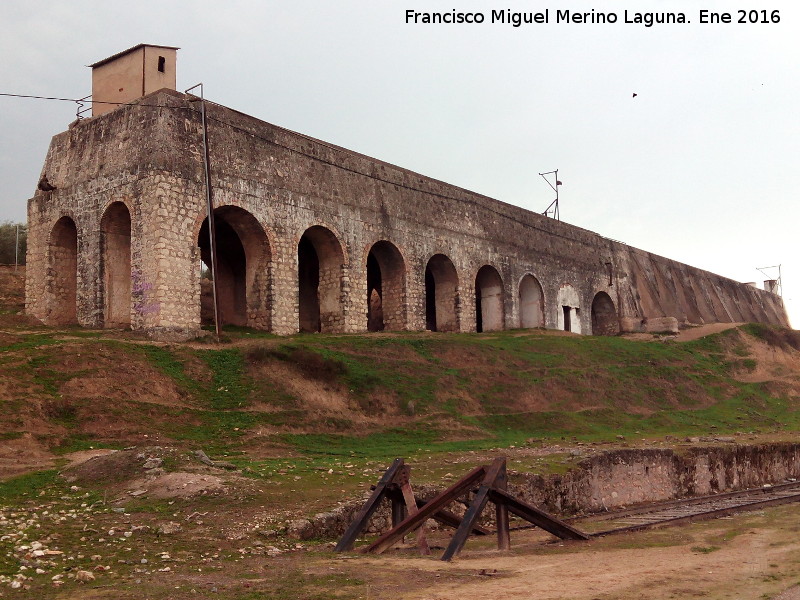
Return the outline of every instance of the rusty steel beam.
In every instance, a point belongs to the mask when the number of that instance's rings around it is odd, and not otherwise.
[[[370,497],[363,506],[335,547],[334,552],[341,552],[350,550],[353,546],[357,538],[363,531],[369,519],[378,507],[382,499],[386,494],[389,486],[403,466],[405,461],[401,458],[396,458],[379,481]]]
[[[485,467],[480,466],[475,468],[466,475],[424,505],[416,514],[408,516],[405,520],[381,536],[362,551],[366,553],[370,552],[379,554],[385,551],[402,538],[407,533],[424,523],[426,519],[437,513],[440,509],[470,490],[485,475]]]
[[[496,483],[500,475],[505,469],[506,460],[504,456],[495,459],[486,471],[483,480],[450,543],[442,556],[441,561],[449,561],[460,552],[489,499],[489,492]]]
[[[497,529],[497,539],[498,549],[504,551],[510,549],[509,511],[506,503],[499,503],[495,502],[495,514]],[[507,491],[507,477],[506,464],[504,462],[494,484],[495,489],[502,491]]]
[[[590,539],[590,535],[584,533],[561,520],[539,509],[520,500],[501,490],[493,489],[489,494],[492,502],[505,504],[511,513],[522,518],[562,539],[585,540]]]
[[[409,480],[401,485],[400,489],[408,514],[412,516],[418,512],[419,509]],[[427,540],[424,522],[417,530],[417,545],[422,555],[430,555],[431,553]]]
[[[456,529],[458,528],[462,521],[462,518],[445,509],[441,509],[430,517],[443,525]],[[473,526],[472,534],[477,535],[488,535],[492,533],[492,531],[477,524]],[[424,506],[426,502],[417,498],[417,505],[420,507]]]

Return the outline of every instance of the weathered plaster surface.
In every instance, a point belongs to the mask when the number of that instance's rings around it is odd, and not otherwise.
[[[492,313],[491,327],[503,322],[506,328],[520,327],[520,283],[526,274],[534,274],[543,291],[545,328],[563,328],[563,305],[571,306],[572,331],[592,333],[591,305],[597,293],[607,292],[625,329],[645,328],[648,319],[673,317],[680,323],[751,321],[788,325],[780,297],[729,279],[621,244],[584,230],[258,120],[224,107],[209,103],[209,142],[215,207],[230,207],[231,225],[241,239],[247,261],[246,323],[286,335],[299,328],[298,244],[308,228],[317,227],[320,258],[320,297],[330,314],[325,317],[327,331],[359,332],[368,330],[367,258],[374,244],[388,241],[379,257],[386,267],[384,297],[389,328],[419,330],[426,328],[426,265],[435,254],[447,256],[456,270],[453,326],[462,331],[476,330],[476,275],[486,265],[498,273],[503,287],[491,290],[492,301],[504,314]],[[29,203],[29,234],[26,303],[28,313],[48,323],[53,310],[51,253],[51,233],[60,217],[69,216],[77,229],[76,317],[83,326],[101,326],[107,313],[101,221],[111,203],[123,203],[130,212],[132,287],[139,295],[131,300],[131,327],[162,336],[189,337],[200,328],[200,250],[197,239],[205,216],[201,128],[198,104],[179,92],[161,90],[134,103],[76,123],[53,139],[42,171],[53,191],[38,190]],[[250,214],[260,227],[246,225]]]

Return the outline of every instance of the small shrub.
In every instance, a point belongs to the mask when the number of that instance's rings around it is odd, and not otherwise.
[[[757,323],[745,325],[744,329],[751,335],[763,341],[771,346],[780,348],[785,350],[792,348],[795,350],[800,350],[800,331],[774,327]]]
[[[277,348],[261,347],[251,348],[247,353],[247,359],[252,364],[263,364],[275,359],[291,364],[306,377],[328,383],[334,382],[341,376],[347,373],[347,366],[342,362],[334,358],[326,357],[303,346],[281,346]]]
[[[44,401],[43,410],[44,414],[48,419],[58,421],[73,421],[77,414],[77,408],[71,400],[63,398]]]

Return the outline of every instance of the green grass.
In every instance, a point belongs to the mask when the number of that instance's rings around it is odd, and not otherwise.
[[[102,448],[113,449],[120,449],[122,444],[108,441],[98,440],[88,435],[72,433],[61,440],[57,445],[50,447],[50,449],[54,454],[61,455],[86,450]]]
[[[245,361],[239,349],[226,349],[224,350],[208,350],[198,352],[212,372],[212,377],[210,386],[206,388],[202,394],[210,407],[215,410],[226,410],[239,409],[247,406],[252,385],[245,373]]]
[[[448,452],[524,443],[529,438],[552,440],[568,437],[589,441],[646,436],[723,434],[739,431],[780,431],[800,429],[800,418],[795,403],[769,385],[736,381],[734,374],[756,369],[756,361],[746,355],[745,334],[775,344],[791,345],[791,334],[762,326],[747,326],[686,343],[629,341],[622,338],[553,336],[510,331],[482,334],[335,336],[298,335],[241,349],[234,347],[208,349],[87,339],[87,344],[104,344],[148,363],[178,386],[191,408],[144,405],[139,407],[106,406],[107,411],[130,422],[141,415],[143,429],[224,453],[236,451],[255,427],[285,429],[271,438],[311,456],[344,455],[385,458],[416,453],[420,448]],[[64,452],[112,441],[96,439],[81,432],[83,420],[88,418],[87,402],[60,398],[64,382],[89,371],[65,371],[50,337],[36,334],[12,344],[15,371],[30,378],[50,398],[41,403],[50,421],[69,430],[56,450]],[[349,406],[341,415],[309,408],[289,391],[268,366],[276,361],[289,366],[300,376],[342,398]],[[353,432],[358,413],[377,420]],[[312,433],[285,433],[287,429],[316,431]],[[253,332],[233,330],[232,334],[245,337]],[[530,404],[544,408],[531,411]]]
[[[44,491],[56,482],[58,475],[58,470],[46,470],[44,471],[37,471],[0,481],[0,505],[12,505],[17,504],[27,499],[40,496],[40,492]]]

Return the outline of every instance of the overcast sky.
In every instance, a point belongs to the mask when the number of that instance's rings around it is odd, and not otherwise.
[[[537,173],[559,168],[562,220],[635,246],[741,281],[764,281],[756,267],[783,264],[784,297],[795,327],[800,326],[800,211],[796,199],[800,184],[800,10],[791,2],[687,2],[660,0],[573,2],[561,0],[497,1],[370,0],[150,1],[129,2],[4,0],[0,1],[0,92],[78,98],[91,93],[90,64],[140,42],[178,46],[178,90],[203,81],[208,98],[259,118],[537,212],[544,211],[554,194]],[[0,97],[0,220],[25,221],[27,198],[33,194],[51,136],[64,130],[75,115],[74,104]],[[452,12],[483,12],[484,24],[408,24],[405,11]],[[549,11],[550,23],[515,26],[490,22],[493,9],[527,12]],[[616,13],[617,24],[556,23],[556,10]],[[690,24],[624,24],[626,8],[631,19],[634,12],[683,12]],[[780,23],[739,24],[738,7],[779,12]],[[731,24],[700,24],[699,8],[731,12]]]

